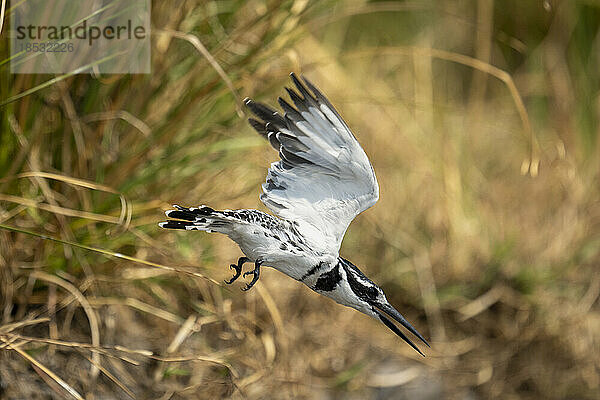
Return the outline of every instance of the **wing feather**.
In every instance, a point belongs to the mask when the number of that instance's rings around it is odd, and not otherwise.
[[[269,106],[246,99],[245,103],[258,119],[250,118],[249,122],[256,131],[268,140],[279,153],[280,161],[271,164],[260,198],[267,207],[280,217],[297,222],[304,229],[318,231],[327,237],[327,243],[320,243],[323,250],[337,253],[346,230],[351,221],[360,213],[376,203],[379,196],[379,187],[372,167],[365,153],[343,119],[323,94],[303,76],[303,84],[292,72],[291,77],[298,91],[286,88],[293,106],[282,98],[277,99],[284,112],[283,116]]]

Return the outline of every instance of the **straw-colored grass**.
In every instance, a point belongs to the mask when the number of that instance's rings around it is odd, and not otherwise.
[[[9,75],[8,33],[11,9],[5,7],[0,56],[0,398],[158,398],[162,399],[235,398],[377,399],[596,398],[600,388],[600,273],[600,212],[599,69],[600,7],[589,1],[508,2],[478,1],[348,2],[294,0],[284,2],[236,1],[155,1],[152,6],[152,75]],[[257,199],[268,165],[278,157],[247,125],[239,99],[248,96],[275,106],[291,71],[303,73],[323,90],[352,127],[374,165],[381,189],[380,203],[357,218],[348,231],[341,252],[384,288],[390,301],[432,342],[424,359],[375,320],[338,305],[274,270],[265,269],[258,284],[247,293],[221,282],[232,273],[227,266],[241,255],[237,247],[225,237],[197,232],[162,231],[156,226],[171,203],[229,208],[264,208]]]

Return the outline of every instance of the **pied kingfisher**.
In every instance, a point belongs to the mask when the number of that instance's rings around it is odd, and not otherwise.
[[[291,77],[298,91],[286,89],[296,109],[282,98],[278,99],[283,115],[263,104],[245,98],[245,104],[257,118],[248,120],[252,127],[279,152],[280,160],[271,164],[260,199],[278,218],[260,211],[250,209],[217,211],[205,205],[188,208],[175,205],[175,210],[165,211],[169,220],[159,224],[162,228],[206,231],[225,234],[238,244],[245,256],[229,266],[236,272],[226,283],[231,284],[241,275],[243,263],[254,262],[254,269],[243,273],[254,277],[243,290],[249,290],[258,280],[261,266],[270,266],[303,283],[318,293],[380,320],[395,333],[422,355],[418,348],[385,314],[392,318],[429,346],[423,337],[387,300],[384,292],[353,264],[338,254],[343,237],[350,223],[357,215],[375,204],[379,197],[379,187],[370,161],[346,123],[322,93],[303,76],[304,85],[292,72]]]

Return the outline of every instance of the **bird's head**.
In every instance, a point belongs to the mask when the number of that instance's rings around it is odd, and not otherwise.
[[[421,334],[406,320],[404,316],[389,303],[382,289],[365,276],[356,266],[349,261],[340,257],[341,262],[346,274],[349,286],[359,300],[356,304],[349,304],[354,308],[364,313],[379,319],[390,329],[418,352],[422,355],[424,355],[419,349],[388,317],[390,317],[401,325],[421,340],[426,346],[431,347]]]

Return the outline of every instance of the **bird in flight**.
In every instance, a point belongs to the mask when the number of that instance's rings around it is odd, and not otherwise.
[[[388,301],[383,291],[349,261],[339,256],[341,242],[350,223],[358,214],[374,205],[379,197],[379,188],[373,168],[366,154],[345,122],[324,95],[309,81],[302,76],[302,83],[293,72],[291,77],[298,91],[286,88],[295,108],[282,98],[278,99],[283,115],[267,106],[247,98],[244,103],[256,117],[248,120],[252,127],[278,151],[280,160],[271,164],[259,198],[277,217],[258,210],[249,209],[217,211],[205,205],[187,208],[177,205],[166,213],[168,220],[159,224],[163,228],[224,233],[237,244],[245,255],[229,266],[236,272],[226,283],[231,284],[241,275],[243,264],[252,262],[255,268],[242,274],[254,276],[243,290],[249,290],[259,278],[262,265],[272,267],[303,283],[316,292],[379,320],[422,355],[421,351],[389,318],[393,319],[429,346],[424,338]]]

